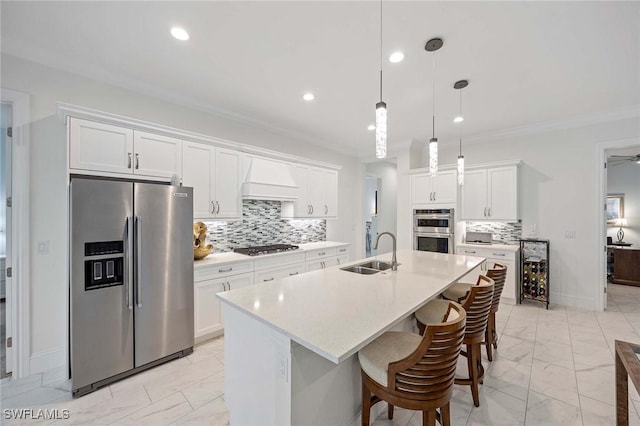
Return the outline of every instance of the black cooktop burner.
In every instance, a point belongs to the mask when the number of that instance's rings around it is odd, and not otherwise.
[[[259,246],[240,248],[234,249],[234,252],[251,256],[256,256],[260,255],[296,250],[300,247],[296,245],[284,244],[272,244],[274,245]]]

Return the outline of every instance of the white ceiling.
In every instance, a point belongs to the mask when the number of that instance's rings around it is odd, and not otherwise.
[[[282,129],[307,141],[312,140],[360,156],[373,155],[374,134],[366,129],[373,122],[379,87],[379,2],[305,1],[271,2],[165,2],[1,2],[1,51],[213,111],[221,111]],[[437,106],[436,133],[442,143],[456,143],[458,131],[452,120],[458,109],[458,93],[451,87],[455,81],[466,77],[471,85],[463,91],[464,135],[485,134],[505,129],[608,112],[640,104],[640,2],[403,2],[387,0],[383,3],[384,31],[384,100],[388,103],[390,149],[414,139],[430,138],[432,106],[432,55],[424,50],[425,41],[438,35],[445,45],[437,54],[436,93]],[[188,42],[179,42],[168,35],[171,25],[183,25],[192,36]],[[399,64],[390,64],[386,58],[395,49],[403,50],[407,58]],[[306,103],[300,98],[307,89],[317,94],[314,103]]]

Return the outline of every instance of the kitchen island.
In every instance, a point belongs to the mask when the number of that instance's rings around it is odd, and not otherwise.
[[[443,254],[400,249],[397,254],[399,265],[397,271],[386,270],[367,276],[335,267],[290,277],[216,295],[223,303],[225,323],[225,397],[232,425],[294,425],[313,424],[350,425],[359,417],[361,404],[361,383],[357,351],[389,329],[413,330],[412,313],[484,261],[482,257]],[[390,261],[391,253],[375,256],[380,260]],[[346,265],[354,265],[367,261],[363,259]]]

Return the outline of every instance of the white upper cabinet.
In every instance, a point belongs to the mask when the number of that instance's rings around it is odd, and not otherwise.
[[[184,142],[182,155],[183,165],[183,185],[194,187],[194,217],[203,219],[212,218],[228,219],[241,217],[242,202],[241,197],[241,152],[192,142]]]
[[[412,204],[455,204],[457,200],[457,189],[456,170],[438,172],[434,177],[428,173],[424,173],[411,175],[411,198]]]
[[[337,217],[338,205],[338,171],[330,169],[308,166],[300,164],[294,164],[291,169],[293,177],[298,187],[296,191],[298,198],[291,203],[283,204],[283,217],[308,218],[333,218]]]
[[[170,180],[172,176],[181,176],[182,160],[181,161],[182,141],[178,139],[96,122],[74,118],[70,118],[69,150],[70,156],[69,165],[71,169],[98,172],[121,174],[129,176],[136,175],[143,177],[154,177]]]
[[[164,177],[169,178],[173,176],[181,176],[182,168],[182,140],[170,137],[155,135],[150,133],[134,130],[134,153],[133,166],[134,174],[138,175]]]
[[[465,181],[462,191],[462,208],[461,219],[468,220],[491,220],[518,221],[518,166],[507,166],[494,168],[470,170],[465,172]]]
[[[70,117],[69,137],[70,141],[69,156],[69,164],[72,169],[92,171],[101,171],[115,173],[131,174],[133,170],[133,130],[111,125],[83,120]]]

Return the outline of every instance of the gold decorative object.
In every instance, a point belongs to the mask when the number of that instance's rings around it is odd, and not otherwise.
[[[194,247],[193,245],[194,256],[194,260],[200,260],[204,258],[210,254],[213,250],[213,246],[210,244],[206,244],[205,240],[207,231],[206,225],[202,222],[197,222],[193,225]]]

